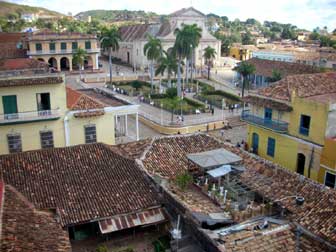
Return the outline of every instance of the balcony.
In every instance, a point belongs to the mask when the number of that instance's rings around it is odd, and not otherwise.
[[[62,54],[60,55],[68,54],[72,54],[76,52],[76,49],[66,49],[62,50],[52,50],[34,51],[27,51],[27,55],[29,56],[44,55],[53,55]],[[94,49],[85,49],[87,53],[100,53],[101,48],[96,48]]]
[[[241,119],[246,122],[252,124],[259,126],[281,133],[287,133],[288,131],[288,124],[287,122],[279,121],[272,120],[263,118],[264,117],[257,116],[253,114],[249,111],[246,110],[242,112]]]
[[[52,109],[54,110],[33,111],[27,112],[23,112],[12,114],[0,114],[0,125],[17,124],[27,123],[32,122],[41,121],[56,120],[60,118],[61,116],[60,109]]]

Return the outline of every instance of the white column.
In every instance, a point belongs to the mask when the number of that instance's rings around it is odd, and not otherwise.
[[[70,133],[69,126],[68,122],[69,120],[68,116],[66,116],[64,117],[64,121],[65,137],[65,142],[66,146],[70,146]]]
[[[127,113],[125,116],[125,136],[128,136],[128,128],[127,117]]]
[[[136,114],[136,140],[139,141],[139,130],[138,115],[138,111]]]
[[[96,59],[95,64],[96,62],[95,67],[94,69],[99,69],[98,55],[98,52],[96,55]]]

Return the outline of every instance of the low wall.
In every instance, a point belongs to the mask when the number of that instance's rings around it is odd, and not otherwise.
[[[180,127],[176,126],[163,126],[144,118],[141,116],[139,116],[139,120],[144,124],[158,132],[162,134],[170,135],[173,134],[186,134],[198,132],[206,132],[212,130],[220,129],[224,127],[224,123],[223,121],[219,121],[207,123],[197,124],[199,125],[183,126]]]

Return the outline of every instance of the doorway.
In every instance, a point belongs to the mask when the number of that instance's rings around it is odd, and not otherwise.
[[[259,135],[257,133],[253,133],[252,138],[252,149],[254,154],[258,154],[259,140]]]
[[[305,162],[306,158],[304,154],[300,153],[297,156],[297,173],[302,174],[300,175],[304,175],[305,166]]]

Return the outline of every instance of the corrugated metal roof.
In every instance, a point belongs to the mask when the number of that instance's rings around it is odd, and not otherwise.
[[[161,208],[156,208],[154,209],[146,210],[144,211],[132,214],[115,217],[112,218],[99,221],[99,225],[101,233],[104,234],[113,232],[134,227],[139,226],[153,224],[165,221],[166,220],[164,212],[165,211]]]
[[[206,172],[208,173],[208,174],[214,178],[216,178],[224,176],[232,171],[232,170],[230,165],[224,165],[220,167]]]
[[[222,149],[217,149],[209,151],[191,154],[187,155],[187,158],[204,169],[218,166],[230,164],[242,161],[242,158],[233,153],[221,148]]]

